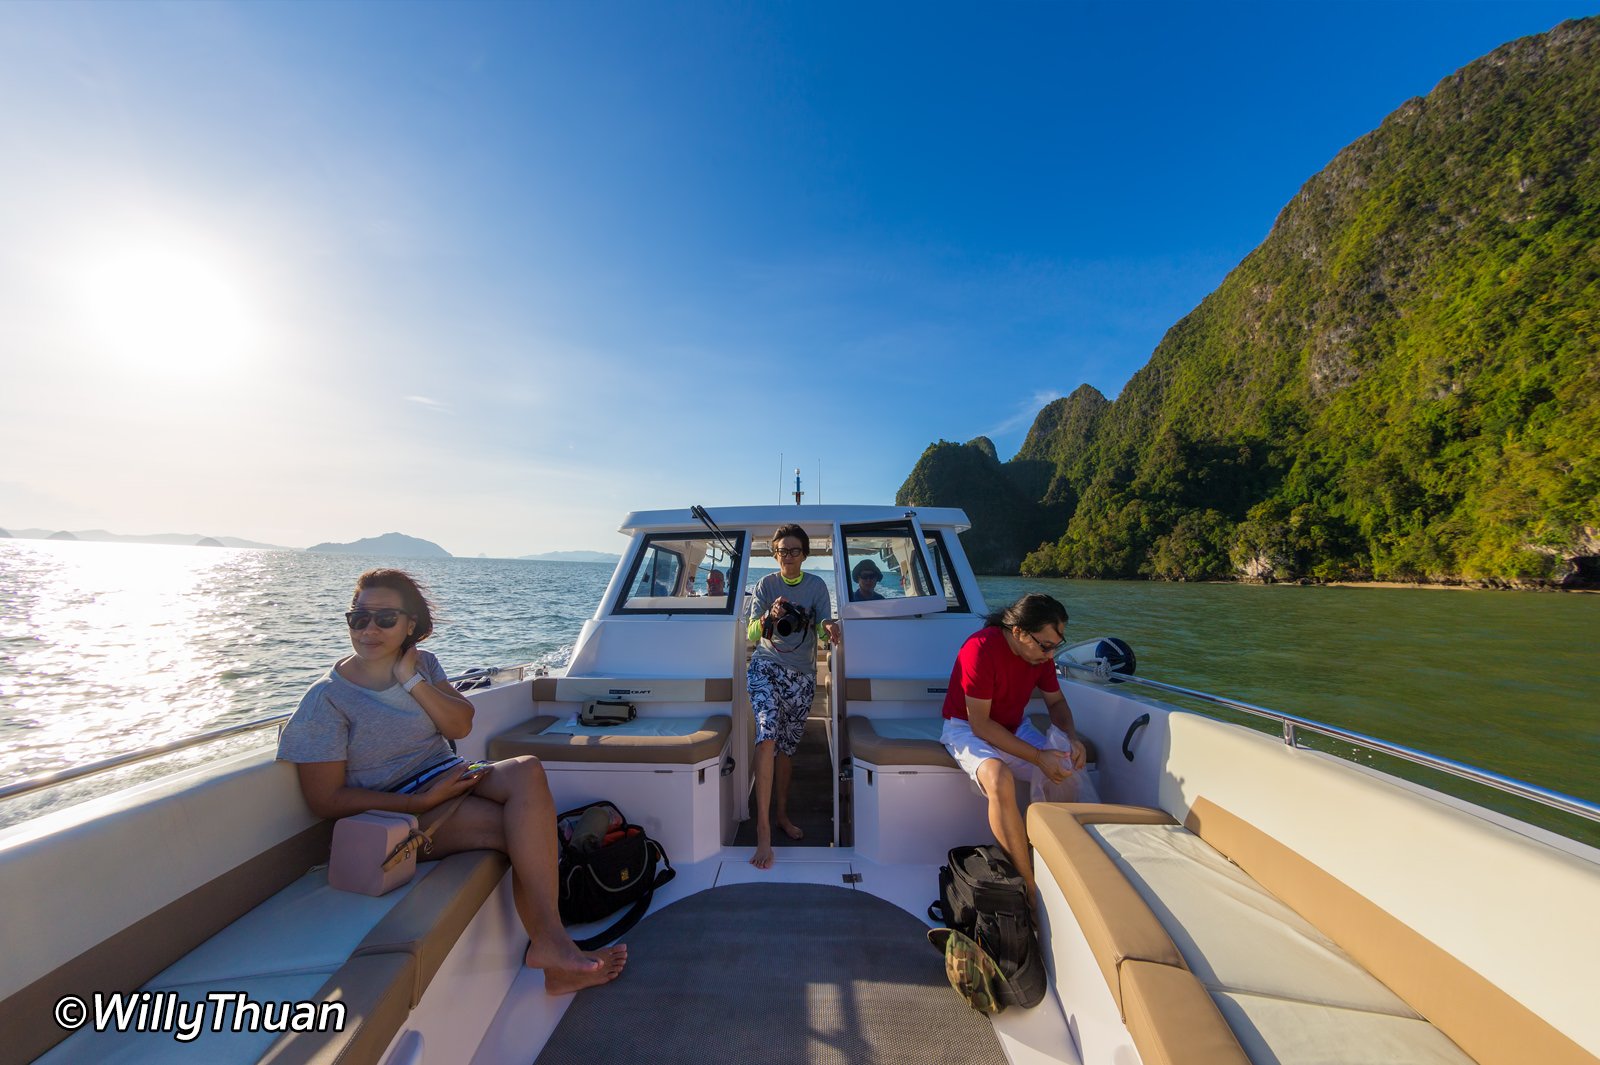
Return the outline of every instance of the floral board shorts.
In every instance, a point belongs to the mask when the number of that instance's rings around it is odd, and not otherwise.
[[[751,659],[747,672],[747,680],[751,703],[757,726],[756,743],[775,739],[778,752],[792,756],[799,747],[815,693],[816,681],[814,674],[801,674],[766,659]]]

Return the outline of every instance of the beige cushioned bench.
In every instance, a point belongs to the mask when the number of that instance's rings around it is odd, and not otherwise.
[[[593,730],[580,734],[548,731],[564,719],[548,715],[541,715],[508,730],[491,739],[488,745],[489,759],[498,760],[523,755],[534,755],[543,761],[562,762],[620,762],[675,765],[691,765],[719,756],[731,736],[731,715],[718,712],[701,715],[681,735],[633,735],[615,729]]]
[[[185,894],[64,963],[0,1001],[0,1029],[7,1033],[4,1057],[15,1060],[136,1062],[161,1060],[179,1046],[209,1063],[265,1060],[285,1065],[302,1062],[375,1063],[422,997],[446,955],[509,867],[499,852],[473,851],[422,864],[412,883],[376,900],[329,889],[325,869],[332,823],[323,820]],[[83,998],[138,990],[170,992],[185,1001],[200,1001],[211,991],[241,992],[254,1001],[342,1002],[348,1012],[342,1032],[212,1033],[208,1011],[205,1031],[194,1043],[175,1044],[171,1034],[95,1032],[89,1026],[71,1034],[48,1022],[54,1003],[66,994]]]
[[[876,766],[937,766],[957,769],[957,764],[937,737],[943,717],[933,719],[939,724],[931,729],[934,739],[916,739],[882,735],[872,717],[850,716],[845,719],[851,757]],[[1047,733],[1050,726],[1048,714],[1029,715],[1030,722],[1042,733]],[[1082,738],[1088,752],[1088,762],[1096,762],[1095,747],[1087,738]]]
[[[104,978],[94,983],[105,990],[169,991],[186,1001],[202,1001],[209,991],[239,992],[256,1001],[342,1002],[347,1022],[340,1032],[212,1033],[210,1009],[203,1034],[189,1046],[210,1065],[261,1060],[277,1064],[377,1062],[423,996],[450,950],[509,867],[499,852],[472,851],[421,864],[413,882],[381,898],[353,895],[327,887],[325,869],[316,867],[183,954],[148,980],[113,987]],[[170,1034],[99,1032],[84,1028],[56,1046],[40,1061],[160,1061],[173,1049]],[[138,960],[147,967],[173,955],[158,945],[190,940],[188,915],[196,908],[179,902],[173,912],[157,915],[131,938],[142,944]],[[127,950],[94,951],[96,958],[118,953],[128,963]],[[85,984],[75,983],[70,993],[82,996]]]
[[[1198,797],[1181,828],[1164,810],[1109,805],[1033,804],[1028,813],[1028,834],[1041,862],[1064,893],[1145,1065],[1179,1062],[1212,1065],[1291,1061],[1479,1062],[1485,1065],[1522,1065],[1529,1062],[1595,1065],[1595,1058],[1498,987],[1300,855],[1213,802]]]

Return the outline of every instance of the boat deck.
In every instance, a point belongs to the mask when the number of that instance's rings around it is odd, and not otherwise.
[[[471,1065],[528,1065],[550,1046],[543,1061],[570,1060],[559,1048],[584,1046],[587,1057],[624,1027],[625,1044],[638,1051],[640,1031],[651,1031],[650,1057],[666,1063],[714,1060],[764,1060],[798,1062],[1000,1061],[1078,1065],[1079,1059],[1054,996],[1032,1010],[1009,1009],[989,1023],[968,1008],[946,984],[941,958],[925,941],[926,909],[938,890],[936,866],[878,865],[844,849],[780,846],[770,871],[750,866],[751,847],[728,847],[706,861],[679,866],[676,878],[658,891],[649,915],[627,936],[629,967],[615,984],[569,996],[547,997],[540,972],[525,970],[516,978]],[[746,1057],[733,1041],[757,1026],[770,1031],[766,1053]],[[883,972],[863,962],[867,937],[894,960]],[[656,998],[666,1003],[671,1015],[646,1022],[636,1013]],[[562,1020],[569,1012],[579,1027],[569,1034]],[[577,937],[602,926],[574,927]],[[895,1020],[899,1010],[915,1023]],[[892,948],[880,940],[892,933]]]

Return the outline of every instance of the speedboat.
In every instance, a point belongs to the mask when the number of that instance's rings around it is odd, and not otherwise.
[[[562,811],[608,799],[660,844],[675,871],[628,934],[629,966],[615,982],[567,996],[545,995],[541,972],[527,969],[504,857],[483,851],[423,862],[409,884],[378,898],[330,889],[325,869],[332,827],[305,808],[292,766],[273,760],[281,714],[239,729],[259,741],[113,793],[45,813],[0,832],[0,896],[7,900],[0,994],[0,1061],[510,1063],[610,1060],[642,1055],[653,1061],[1140,1063],[1477,1062],[1503,1064],[1600,1062],[1600,850],[1452,794],[1440,782],[1461,777],[1586,822],[1600,821],[1600,807],[1375,738],[1143,678],[1117,640],[1090,639],[1060,658],[1062,685],[1092,757],[1098,804],[1033,802],[1026,816],[1038,881],[1037,930],[1049,986],[1039,1004],[980,1015],[956,995],[927,936],[942,863],[953,847],[991,841],[984,799],[937,742],[953,656],[989,611],[958,538],[969,522],[959,509],[817,505],[635,512],[622,523],[630,544],[564,668],[473,671],[474,725],[458,752],[471,759],[537,755]],[[753,723],[745,689],[747,597],[759,572],[775,569],[767,538],[793,521],[812,539],[806,568],[829,581],[843,639],[818,651],[819,689],[795,769],[790,811],[806,837],[779,843],[772,869],[751,866]],[[580,712],[595,700],[632,703],[632,721],[586,726]],[[857,599],[849,574],[865,558],[880,569],[879,599]],[[85,775],[75,771],[0,789],[2,802]],[[571,930],[581,939],[611,920]]]

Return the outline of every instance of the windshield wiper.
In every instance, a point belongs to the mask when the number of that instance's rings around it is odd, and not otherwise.
[[[714,521],[704,507],[697,505],[692,505],[689,512],[709,530],[731,560],[737,558],[738,551],[727,536]]]

